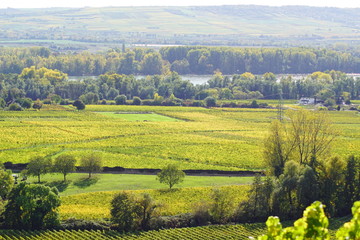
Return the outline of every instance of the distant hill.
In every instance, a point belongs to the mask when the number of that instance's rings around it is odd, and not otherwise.
[[[274,7],[249,5],[238,5],[236,6],[167,7],[118,7],[96,8],[82,8],[78,9],[68,8],[26,9],[0,9],[0,38],[3,44],[16,40],[28,41],[49,40],[100,42],[117,42],[155,44],[189,44],[282,46],[289,45],[322,45],[337,42],[343,42],[356,45],[360,40],[360,9],[348,9],[317,7],[295,6]]]

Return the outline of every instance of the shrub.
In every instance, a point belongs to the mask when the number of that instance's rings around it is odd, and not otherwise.
[[[31,108],[32,102],[32,100],[28,98],[20,98],[15,101],[15,102],[19,104],[22,108],[28,109]]]
[[[69,218],[69,219],[62,221],[60,226],[59,229],[68,230],[108,230],[110,229],[110,225],[108,222],[102,221],[98,221],[81,219]]]
[[[215,107],[216,105],[216,99],[212,97],[207,97],[203,100],[205,101],[205,105],[208,107]]]
[[[42,108],[43,104],[38,98],[35,102],[34,100],[33,107],[34,109],[39,110]]]
[[[114,99],[117,106],[118,105],[125,105],[127,100],[127,97],[124,95],[119,95]]]
[[[141,99],[140,98],[135,96],[134,98],[133,96],[133,100],[132,104],[135,105],[141,105],[142,103]]]
[[[13,103],[11,104],[10,104],[8,109],[11,111],[21,111],[24,109],[17,103]]]
[[[81,110],[85,109],[85,105],[83,101],[78,99],[79,100],[74,101],[73,106],[74,106],[78,109],[76,110]]]

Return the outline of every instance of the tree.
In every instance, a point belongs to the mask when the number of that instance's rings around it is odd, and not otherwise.
[[[162,58],[160,54],[156,52],[152,52],[146,54],[141,62],[141,72],[148,75],[161,74],[163,66],[162,65]]]
[[[300,174],[297,185],[298,185],[297,189],[298,207],[300,209],[304,209],[312,203],[319,198],[319,186],[316,174],[312,168],[308,166],[305,166]]]
[[[88,93],[82,95],[78,98],[85,104],[97,104],[99,100],[99,99],[98,95],[92,92],[88,92]],[[83,109],[78,109],[81,110]]]
[[[149,230],[150,226],[150,221],[153,215],[154,215],[154,211],[156,210],[157,206],[154,201],[148,193],[144,193],[141,198],[136,200],[140,224],[141,229],[144,230]]]
[[[53,168],[55,172],[58,172],[63,174],[64,178],[64,183],[66,180],[66,176],[67,174],[76,170],[75,163],[76,165],[76,160],[73,155],[63,154],[59,156],[55,159],[55,160]]]
[[[73,104],[73,106],[74,106],[78,109],[76,110],[81,110],[85,109],[85,104],[82,102],[84,101],[82,101],[78,99],[79,100],[75,100]]]
[[[19,104],[20,106],[21,107],[27,109],[31,108],[32,102],[32,100],[28,98],[20,98],[15,101],[15,102]]]
[[[264,146],[264,153],[265,161],[275,176],[279,176],[283,171],[286,161],[293,160],[303,165],[308,165],[315,171],[325,163],[321,162],[326,158],[331,148],[331,144],[338,134],[329,121],[329,118],[324,111],[314,111],[300,110],[294,111],[290,110],[288,113],[288,121],[282,123],[277,121],[273,122],[271,127],[269,136],[266,140]]]
[[[170,186],[168,187],[171,189],[174,185],[182,182],[185,176],[185,173],[181,170],[179,170],[177,166],[172,164],[170,164],[164,168],[158,173],[157,178],[158,179],[160,183],[164,183]]]
[[[3,169],[0,168],[0,201],[6,199],[14,184],[14,178],[12,177],[12,173],[11,171],[7,171]]]
[[[99,172],[102,171],[102,160],[101,156],[93,153],[92,154],[86,155],[81,158],[81,167],[84,171],[89,173],[89,178],[91,178],[91,174],[95,172]]]
[[[213,201],[210,207],[209,212],[212,218],[215,223],[226,223],[230,218],[233,214],[234,210],[234,204],[233,200],[230,196],[229,193],[223,190],[218,189],[214,189],[212,197]]]
[[[289,111],[288,115],[290,119],[289,122],[290,125],[289,134],[290,139],[293,139],[295,146],[294,156],[295,160],[302,164],[306,164],[313,168],[317,167],[320,163],[318,159],[324,156],[327,156],[331,148],[331,144],[337,136],[337,133],[332,125],[329,120],[329,116],[323,111],[318,111],[313,112],[305,110],[299,110],[297,111]]]
[[[12,111],[21,111],[24,109],[17,103],[13,103],[9,105],[9,110]]]
[[[203,100],[205,101],[205,105],[208,107],[215,107],[216,105],[216,99],[213,97],[207,97]]]
[[[40,176],[50,172],[52,164],[52,162],[50,158],[40,157],[42,156],[38,156],[31,158],[27,166],[27,174],[31,176],[37,176],[38,178],[38,183],[40,183]]]
[[[54,227],[59,224],[57,209],[60,205],[60,199],[56,188],[52,188],[42,185],[33,184],[29,185],[23,182],[13,189],[9,194],[8,201],[3,214],[5,226],[9,228],[22,229],[28,230],[31,229],[40,229]]]
[[[273,121],[270,127],[270,132],[269,136],[265,139],[264,144],[264,150],[263,150],[265,162],[270,169],[270,173],[277,177],[279,177],[283,172],[285,164],[289,159],[291,153],[294,147],[294,144],[288,141],[286,133],[283,128],[283,124],[277,120]]]
[[[6,107],[6,103],[4,99],[0,97],[0,109],[5,108]]]
[[[117,106],[118,105],[125,105],[126,103],[127,97],[124,95],[119,95],[114,99]]]
[[[135,96],[134,98],[133,96],[133,100],[132,104],[135,105],[141,105],[142,102],[140,98]]]
[[[136,222],[138,210],[134,200],[132,196],[125,192],[122,192],[115,195],[111,202],[111,207],[110,211],[111,215],[111,221],[115,224],[116,224],[119,230],[128,231],[134,230],[136,228],[137,224]]]

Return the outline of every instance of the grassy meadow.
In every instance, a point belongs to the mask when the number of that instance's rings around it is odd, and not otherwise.
[[[160,183],[156,178],[156,175],[121,174],[111,174],[105,173],[97,174],[93,174],[91,178],[88,178],[88,174],[84,173],[70,173],[67,177],[66,183],[63,180],[63,174],[49,174],[41,176],[41,183],[50,186],[54,186],[58,188],[60,196],[67,196],[84,193],[103,191],[139,190],[154,189],[159,189],[159,190],[168,188],[168,186]],[[204,187],[217,187],[231,185],[240,185],[249,184],[253,181],[253,177],[236,177],[214,176],[186,176],[183,182],[176,185],[175,188]],[[37,183],[37,177],[28,177],[27,183]]]

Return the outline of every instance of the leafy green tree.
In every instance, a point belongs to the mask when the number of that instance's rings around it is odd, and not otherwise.
[[[152,53],[147,53],[144,57],[141,63],[141,72],[148,75],[161,74],[163,66],[162,62],[162,58],[160,54],[155,52],[150,52]]]
[[[54,171],[57,172],[62,173],[64,177],[64,183],[66,180],[66,176],[71,172],[76,171],[76,166],[75,168],[76,161],[75,157],[71,155],[65,154],[61,154],[63,155],[60,155],[55,159],[53,167]]]
[[[93,153],[92,154],[86,155],[84,155],[81,159],[81,163],[80,167],[86,172],[89,173],[89,178],[91,178],[91,174],[97,172],[101,172],[102,170],[102,159],[100,155]]]
[[[144,193],[141,198],[137,199],[136,201],[138,213],[139,216],[140,226],[142,230],[149,230],[150,228],[150,221],[154,215],[157,206],[154,201],[148,193]]]
[[[359,167],[359,160],[353,155],[352,155],[347,158],[345,169],[344,178],[344,186],[341,194],[339,195],[344,198],[340,200],[343,204],[343,206],[341,212],[345,212],[351,213],[347,209],[357,198],[357,182],[358,174],[360,174]]]
[[[311,167],[307,166],[305,166],[300,174],[298,181],[297,193],[298,205],[298,209],[304,209],[316,200],[319,199],[319,191],[320,191],[317,177],[314,171]]]
[[[98,95],[92,92],[88,92],[88,93],[82,95],[78,98],[85,104],[97,104],[99,100],[99,99]],[[81,110],[83,109],[79,109],[77,110]]]
[[[81,110],[85,109],[85,105],[82,100],[78,100],[80,99],[76,100],[75,100],[73,104],[73,106],[74,106],[78,109],[76,110]]]
[[[107,97],[107,99],[114,99],[119,95],[119,91],[116,89],[112,87],[103,95]]]
[[[208,107],[215,107],[216,105],[216,99],[213,97],[207,97],[203,100],[205,101],[205,105]]]
[[[266,219],[266,217],[270,215],[272,211],[273,203],[273,194],[275,187],[275,182],[271,176],[267,176],[264,182],[260,174],[257,174],[254,178],[254,180],[248,192],[248,199],[240,203],[236,218],[242,221],[257,221]],[[274,200],[278,201],[279,199]]]
[[[320,198],[324,203],[327,207],[328,213],[332,216],[337,214],[339,209],[336,208],[342,200],[342,199],[338,196],[342,194],[342,188],[344,185],[344,177],[345,179],[344,173],[346,166],[346,162],[342,159],[336,156],[330,158],[325,164],[322,172],[320,172],[319,180],[321,185],[320,194],[321,192]]]
[[[283,202],[279,202],[282,206],[289,214],[289,216],[293,216],[296,215],[297,209],[297,200],[296,191],[298,186],[298,182],[300,175],[301,171],[301,167],[300,164],[294,161],[289,161],[285,163],[284,172],[279,178],[281,189],[287,201]]]
[[[184,179],[186,174],[175,165],[174,164],[170,164],[163,168],[157,175],[157,179],[158,179],[160,183],[164,183],[168,185],[169,185],[170,190],[175,184],[181,183]]]
[[[269,136],[265,139],[264,144],[264,150],[263,150],[265,162],[269,168],[271,174],[278,177],[282,174],[284,169],[285,163],[289,160],[291,152],[292,152],[295,145],[288,141],[288,137],[285,132],[282,123],[277,120],[271,123]]]
[[[136,220],[138,216],[139,209],[138,209],[132,196],[125,192],[122,192],[115,195],[111,202],[111,210],[110,208],[111,220],[112,222],[117,225],[118,229],[124,231],[128,231],[135,230],[137,226],[137,224]]]
[[[234,203],[229,193],[223,190],[218,189],[214,189],[213,191],[212,200],[213,200],[209,210],[210,215],[212,218],[213,222],[218,223],[226,223],[233,216],[234,210]]]
[[[40,183],[40,176],[46,174],[50,172],[52,167],[52,162],[50,158],[47,158],[39,156],[34,156],[36,157],[31,158],[27,166],[27,174],[31,176],[37,176],[38,178],[38,183]]]
[[[48,98],[50,99],[52,103],[54,103],[58,104],[63,100],[59,95],[55,94],[49,94]]]
[[[124,95],[119,95],[114,99],[117,106],[118,105],[125,105],[127,100],[127,97]]]
[[[8,170],[8,171],[5,170],[0,168],[0,201],[3,200],[4,200],[8,197],[7,196],[13,187],[14,185],[14,179],[12,176],[12,172]]]
[[[8,198],[8,202],[6,205],[4,213],[2,214],[5,220],[4,223],[6,227],[16,229],[23,229],[27,230],[34,229],[43,229],[57,226],[59,223],[57,209],[60,205],[60,197],[58,196],[58,192],[56,188],[51,188],[46,186],[34,184],[29,185],[25,183],[21,183],[10,191]]]

